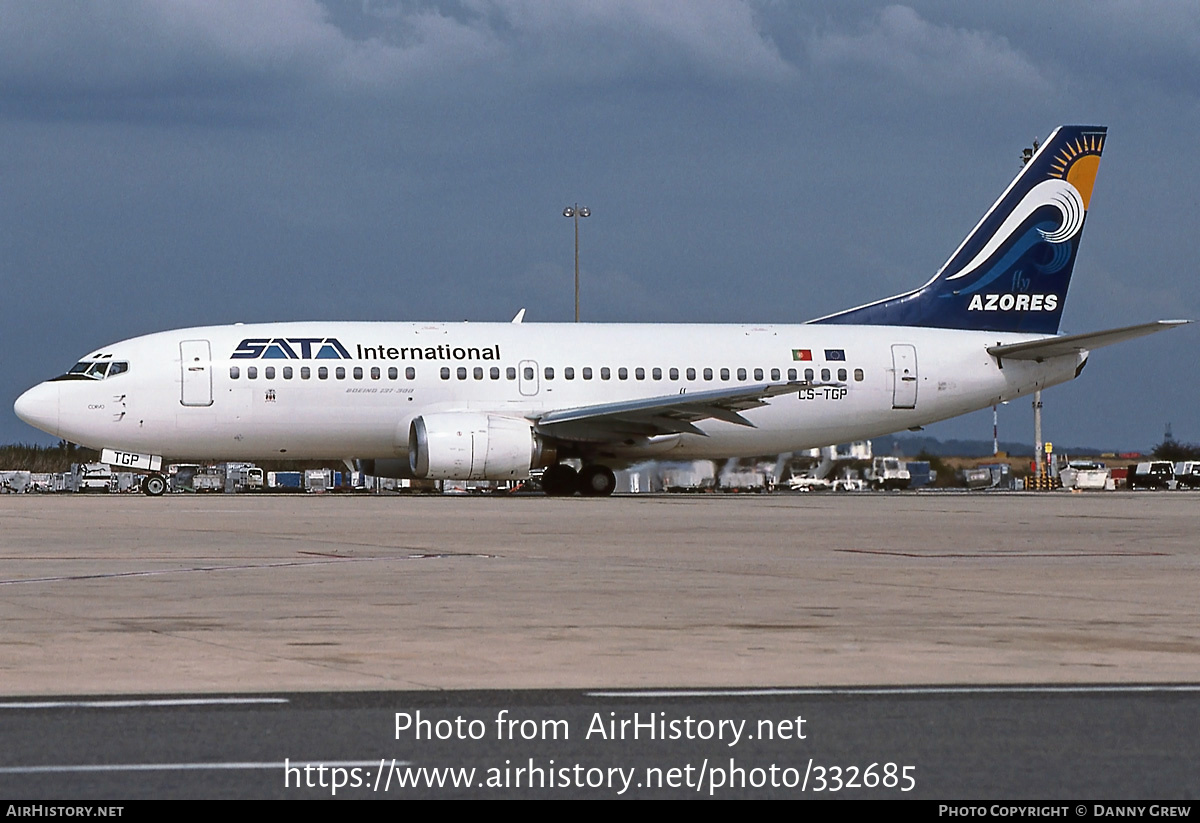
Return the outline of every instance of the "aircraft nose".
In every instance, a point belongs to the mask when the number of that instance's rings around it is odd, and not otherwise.
[[[18,397],[14,404],[14,410],[18,417],[27,423],[51,434],[58,435],[60,426],[60,388],[57,384],[45,382],[33,387]]]

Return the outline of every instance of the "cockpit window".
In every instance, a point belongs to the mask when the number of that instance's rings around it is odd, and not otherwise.
[[[129,370],[129,365],[127,361],[117,361],[102,360],[98,361],[80,361],[70,368],[67,373],[53,380],[101,380],[121,374]]]

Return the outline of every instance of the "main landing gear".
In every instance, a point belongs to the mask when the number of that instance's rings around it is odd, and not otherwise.
[[[160,474],[155,473],[147,476],[142,480],[141,487],[142,493],[148,496],[159,496],[163,495],[166,489],[166,479]]]
[[[567,464],[557,464],[547,468],[540,479],[543,489],[548,496],[572,496],[577,492],[584,496],[609,496],[615,491],[616,479],[612,470],[605,466],[597,464],[586,465],[578,472]]]

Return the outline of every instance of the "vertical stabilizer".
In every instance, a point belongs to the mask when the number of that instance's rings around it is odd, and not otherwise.
[[[936,275],[926,285],[914,291],[811,321],[815,323],[919,326],[944,328],[1057,333],[1106,135],[1105,126],[1063,126],[1055,130]]]

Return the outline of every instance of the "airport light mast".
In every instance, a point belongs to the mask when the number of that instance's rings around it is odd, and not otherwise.
[[[590,216],[590,210],[586,207],[580,207],[577,203],[563,209],[563,217],[574,218],[575,246],[575,299],[574,322],[579,323],[580,270],[579,265],[579,218],[586,218]]]
[[[1037,478],[1041,478],[1048,467],[1044,462],[1042,432],[1042,393],[1039,388],[1035,393],[1032,403],[1035,425],[1035,448],[1034,452]],[[1032,142],[1032,147],[1026,148],[1022,151],[1021,162],[1023,166],[1030,162],[1040,145],[1036,137]]]

